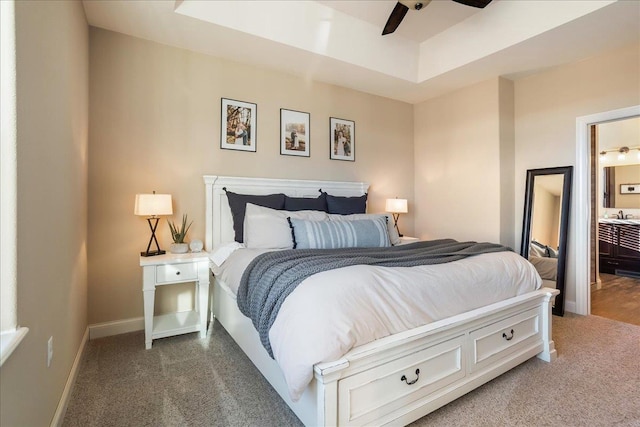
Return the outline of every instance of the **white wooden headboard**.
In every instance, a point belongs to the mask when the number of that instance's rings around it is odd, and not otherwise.
[[[204,175],[204,179],[206,194],[206,226],[205,247],[208,252],[221,244],[234,241],[233,221],[224,188],[235,193],[262,195],[280,193],[293,197],[319,197],[319,189],[332,195],[343,196],[359,196],[367,192],[370,184],[363,182],[348,182],[257,178],[220,176]]]

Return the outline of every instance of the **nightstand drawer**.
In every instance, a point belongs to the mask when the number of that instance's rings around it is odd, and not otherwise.
[[[161,265],[156,267],[156,283],[160,284],[163,283],[173,283],[181,281],[197,280],[197,271],[196,264],[192,263],[184,264],[173,264]]]

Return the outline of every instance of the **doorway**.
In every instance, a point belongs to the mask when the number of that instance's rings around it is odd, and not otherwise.
[[[591,314],[640,326],[640,117],[633,117],[591,125],[590,129],[591,165],[591,221],[590,228],[594,236],[590,240],[592,265],[590,271],[591,287]],[[630,193],[628,185],[638,184],[637,193],[635,185]]]
[[[591,314],[591,287],[590,272],[593,263],[590,258],[591,254],[591,240],[593,233],[590,228],[592,216],[591,212],[595,197],[591,196],[592,187],[591,182],[592,161],[591,152],[591,126],[618,120],[640,116],[640,105],[576,118],[576,168],[574,192],[576,196],[574,204],[575,222],[574,233],[572,241],[575,255],[575,269],[574,273],[576,298],[575,305],[575,313],[585,315]]]

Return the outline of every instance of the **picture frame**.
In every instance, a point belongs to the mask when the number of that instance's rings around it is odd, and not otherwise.
[[[630,184],[621,184],[620,187],[620,193],[621,195],[632,194],[640,194],[640,183],[634,183]]]
[[[332,160],[355,161],[355,122],[350,120],[330,117],[330,143],[329,141],[330,159]]]
[[[220,145],[221,149],[225,149],[254,152],[257,152],[257,105],[253,103],[224,98],[221,98],[221,134]]]
[[[280,108],[280,138],[281,146],[280,155],[290,155],[295,156],[310,157],[310,113]]]

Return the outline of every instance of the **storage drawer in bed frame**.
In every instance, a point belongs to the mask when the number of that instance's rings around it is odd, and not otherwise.
[[[370,425],[374,421],[418,399],[423,398],[465,376],[465,361],[463,356],[464,336],[459,336],[443,343],[417,351],[388,363],[365,371],[339,381],[338,392],[340,401],[339,407],[343,409],[340,413],[339,425]]]
[[[533,309],[528,311],[473,331],[469,334],[471,359],[468,367],[471,373],[488,365],[518,349],[528,345],[542,340],[540,328],[539,310]]]
[[[470,381],[483,373],[483,369],[500,363],[500,359],[507,359],[515,353],[530,351],[531,348],[543,346],[541,313],[538,307],[493,321],[436,344],[428,344],[422,348],[417,348],[395,359],[343,378],[338,381],[338,426],[361,425],[374,425],[392,423],[412,408],[435,402],[444,393],[448,386],[453,386],[457,383]]]

